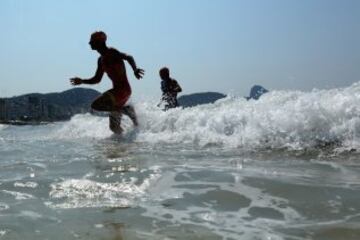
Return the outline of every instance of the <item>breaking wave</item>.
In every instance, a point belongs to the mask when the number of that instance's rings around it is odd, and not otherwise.
[[[149,102],[135,103],[141,127],[134,131],[129,119],[125,116],[123,120],[126,131],[125,138],[131,137],[133,141],[153,144],[166,143],[172,144],[177,143],[192,144],[200,146],[217,145],[233,148],[256,149],[274,149],[283,148],[297,150],[331,145],[341,148],[355,150],[360,149],[360,81],[346,88],[342,88],[326,90],[314,90],[309,92],[295,91],[273,91],[264,95],[257,101],[252,100],[247,101],[243,98],[229,96],[214,103],[185,109],[177,108],[165,112],[156,107],[155,101]],[[112,134],[108,128],[108,119],[88,114],[74,116],[70,121],[41,127],[47,130],[37,132],[39,136],[49,138],[109,138]]]

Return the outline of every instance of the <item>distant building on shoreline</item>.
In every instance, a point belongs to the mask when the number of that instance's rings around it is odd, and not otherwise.
[[[31,123],[61,121],[70,119],[75,114],[90,112],[90,105],[93,100],[101,94],[93,89],[79,88],[74,88],[60,93],[38,94],[28,94],[10,98],[0,98],[0,123],[10,123],[16,121],[27,122]]]
[[[0,99],[0,120],[6,120],[7,118],[7,106],[6,106],[7,104],[5,99]]]

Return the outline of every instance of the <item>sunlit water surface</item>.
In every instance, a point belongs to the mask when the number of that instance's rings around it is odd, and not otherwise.
[[[88,115],[77,115],[67,122],[35,126],[10,126],[0,125],[0,239],[152,239],[225,239],[229,240],[248,239],[270,240],[325,239],[360,239],[360,147],[360,84],[355,84],[347,88],[307,92],[273,92],[265,95],[258,101],[247,101],[239,98],[229,97],[213,104],[164,112],[154,107],[152,103],[135,104],[140,120],[140,127],[134,130],[128,119],[124,119],[125,133],[122,137],[113,136],[107,126],[107,118]]]

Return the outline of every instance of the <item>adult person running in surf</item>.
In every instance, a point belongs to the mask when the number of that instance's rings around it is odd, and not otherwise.
[[[106,44],[107,37],[105,33],[101,31],[92,33],[89,43],[92,49],[97,51],[101,55],[98,59],[96,73],[91,79],[83,79],[76,77],[70,79],[71,85],[90,84],[96,84],[100,82],[105,72],[112,82],[113,88],[105,92],[92,103],[91,108],[97,111],[103,111],[110,112],[109,119],[109,126],[112,131],[117,134],[121,134],[123,130],[121,126],[121,120],[122,114],[128,115],[136,127],[138,123],[135,111],[133,107],[129,105],[125,105],[131,94],[131,88],[127,76],[124,61],[125,60],[129,63],[132,68],[137,79],[142,79],[144,72],[144,70],[137,67],[133,57],[124,53],[120,52],[114,48],[108,47]]]

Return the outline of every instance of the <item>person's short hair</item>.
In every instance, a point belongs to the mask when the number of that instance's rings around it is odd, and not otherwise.
[[[90,41],[95,42],[103,42],[105,43],[107,39],[107,38],[106,34],[102,31],[97,31],[91,34],[91,36]]]
[[[166,67],[164,67],[160,69],[159,74],[162,76],[166,75],[169,76],[169,69]]]

